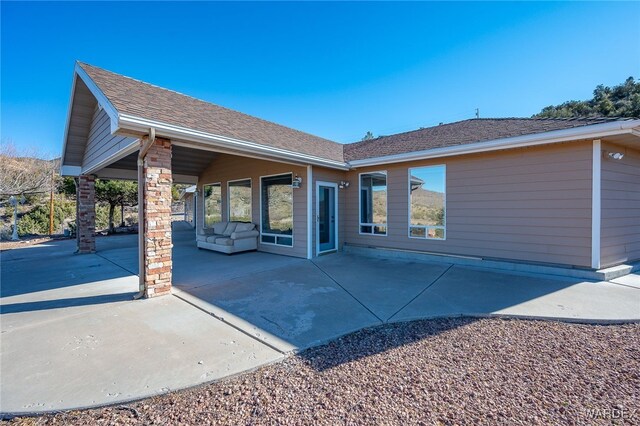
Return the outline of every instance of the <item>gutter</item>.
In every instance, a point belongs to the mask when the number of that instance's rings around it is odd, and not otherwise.
[[[208,144],[212,144],[245,152],[264,155],[269,155],[313,165],[326,167],[343,170],[347,170],[350,168],[348,164],[342,161],[332,160],[316,156],[294,152],[289,150],[262,145],[257,143],[209,133],[191,129],[162,122],[151,120],[125,114],[119,114],[118,121],[119,130],[127,130],[137,132],[145,132],[151,127],[155,128],[162,136],[173,140],[177,139]]]
[[[431,149],[406,153],[350,161],[348,163],[352,168],[410,161],[467,154],[548,144],[584,139],[599,139],[607,136],[625,134],[636,134],[640,125],[640,120],[630,120],[626,121],[619,121],[559,130],[507,138],[497,139],[455,146]]]
[[[144,221],[144,186],[143,182],[144,176],[144,160],[149,150],[156,140],[154,128],[149,128],[149,134],[148,138],[140,148],[137,162],[138,184],[138,253],[139,275],[139,292],[134,296],[134,300],[144,296],[145,284],[144,251],[145,236]]]

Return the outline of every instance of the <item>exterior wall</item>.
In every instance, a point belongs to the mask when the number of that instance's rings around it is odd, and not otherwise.
[[[92,119],[83,160],[83,168],[87,169],[95,165],[128,146],[135,141],[135,139],[111,134],[110,125],[110,118],[106,112],[96,106]]]
[[[195,198],[193,193],[189,193],[184,195],[183,199],[184,205],[184,220],[192,226],[195,226],[194,219]]]
[[[288,173],[293,173],[293,176],[297,175],[304,180],[301,188],[293,190],[293,246],[289,247],[258,243],[258,250],[266,252],[306,258],[307,254],[307,194],[306,167],[267,161],[244,157],[220,154],[198,179],[198,191],[200,195],[204,184],[221,183],[223,205],[222,210],[223,220],[228,220],[228,203],[227,182],[233,180],[251,178],[252,184],[252,222],[260,226],[260,177]],[[204,201],[201,194],[198,198],[198,210],[196,214],[198,233],[203,229],[203,211]]]
[[[344,243],[349,244],[471,256],[590,267],[591,263],[591,198],[592,144],[585,141],[413,162],[370,167],[349,171],[346,178],[352,184],[344,192],[345,200]],[[408,238],[408,167],[446,164],[446,240],[423,240]],[[359,235],[359,172],[387,170],[388,209],[387,214],[388,236]]]
[[[605,267],[640,259],[640,151],[603,142],[602,147],[604,151],[601,168],[601,266]],[[612,160],[607,157],[606,152],[623,152],[625,157],[621,160]]]
[[[313,213],[312,222],[314,227],[312,232],[313,242],[313,255],[317,256],[317,227],[316,229],[317,221],[316,201],[317,195],[316,183],[320,181],[339,184],[341,181],[346,180],[346,172],[338,170],[319,167],[313,167],[313,198],[312,203]],[[345,214],[345,197],[347,189],[338,189],[338,218],[338,234],[337,249],[341,250],[342,248],[345,230],[344,226],[346,217]],[[351,182],[351,186],[355,183]]]

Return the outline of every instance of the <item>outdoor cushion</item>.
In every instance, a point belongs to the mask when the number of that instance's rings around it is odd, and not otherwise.
[[[237,224],[236,222],[229,222],[223,233],[221,234],[228,237],[229,236],[235,231]]]
[[[228,222],[218,222],[213,225],[213,229],[215,234],[219,234],[220,235],[224,233],[224,231],[228,224]]]
[[[234,243],[232,239],[228,237],[217,237],[215,241],[215,244],[220,245],[229,246],[233,246]]]
[[[236,240],[234,239],[254,238],[258,236],[259,234],[257,230],[253,230],[241,232],[238,232],[236,227],[236,232],[233,232],[230,237],[231,239]]]
[[[214,229],[210,228],[204,228],[198,233],[201,235],[212,235],[214,233]]]
[[[196,240],[198,241],[202,241],[206,242],[207,236],[208,235],[197,235]]]
[[[220,237],[217,236],[210,236],[206,238],[206,242],[211,243],[215,243],[216,239]]]
[[[254,229],[255,227],[256,226],[252,223],[237,223],[237,226],[234,232],[241,232],[250,231]]]

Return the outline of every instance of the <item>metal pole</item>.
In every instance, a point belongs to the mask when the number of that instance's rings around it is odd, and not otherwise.
[[[11,196],[9,200],[11,205],[14,207],[13,214],[13,225],[12,240],[15,241],[19,240],[19,238],[17,228],[17,217],[18,201],[16,197],[15,196]]]
[[[53,235],[54,225],[54,190],[55,172],[56,171],[52,170],[52,177],[50,193],[50,211],[49,232],[49,236]]]

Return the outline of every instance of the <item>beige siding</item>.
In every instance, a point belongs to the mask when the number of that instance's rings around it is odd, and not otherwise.
[[[317,253],[317,227],[316,229],[317,217],[316,204],[317,192],[316,183],[320,181],[339,184],[341,180],[346,180],[346,172],[338,170],[329,169],[320,167],[313,167],[313,202],[312,206],[313,210],[313,251],[314,257]],[[347,190],[338,189],[338,240],[337,245],[338,249],[342,248],[344,235],[345,211],[345,195]]]
[[[604,267],[640,259],[640,151],[603,142],[602,149],[606,152],[621,152],[625,154],[622,160],[612,160],[603,154],[601,181],[601,205],[602,209],[601,226],[601,266]]]
[[[591,251],[591,144],[586,142],[570,143],[435,160],[396,164],[359,169],[347,173],[351,186],[346,191],[344,241],[349,244],[506,259],[589,267]],[[414,239],[408,237],[408,167],[446,164],[446,224],[447,239],[443,241]],[[388,204],[388,236],[359,235],[358,212],[359,172],[387,170]]]
[[[117,135],[112,135],[110,127],[110,118],[106,112],[96,106],[93,116],[88,136],[86,148],[84,152],[83,169],[88,169],[105,160],[131,144],[135,139]]]
[[[243,157],[220,154],[199,178],[198,191],[202,195],[202,185],[221,182],[223,206],[223,219],[227,220],[228,213],[227,182],[233,180],[252,178],[252,221],[260,227],[260,177],[264,176],[288,173],[292,173],[303,178],[303,187],[293,190],[293,247],[286,247],[259,243],[259,251],[299,257],[307,257],[307,210],[306,167],[266,161]],[[203,218],[202,203],[199,198],[197,216],[198,230],[202,230]]]

